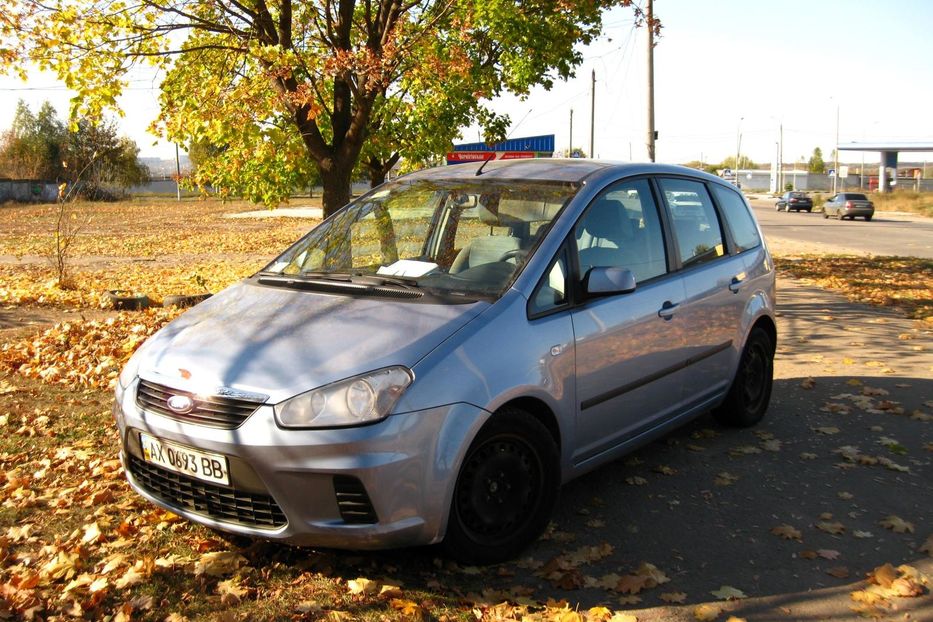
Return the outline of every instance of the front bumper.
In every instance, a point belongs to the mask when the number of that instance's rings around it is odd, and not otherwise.
[[[490,415],[485,410],[462,403],[391,416],[376,424],[352,428],[316,430],[285,430],[276,426],[271,405],[261,406],[236,429],[218,429],[183,422],[139,408],[135,400],[137,380],[124,392],[118,389],[114,412],[122,442],[121,457],[130,485],[147,500],[193,521],[228,532],[300,545],[355,549],[373,549],[434,543],[442,539],[459,466],[472,438]],[[140,432],[171,442],[225,456],[229,462],[230,486],[220,486],[171,472],[144,461],[139,441]],[[361,488],[374,516],[368,523],[348,519],[346,499]],[[359,494],[349,502],[360,501]]]

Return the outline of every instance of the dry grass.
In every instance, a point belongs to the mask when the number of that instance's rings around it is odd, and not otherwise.
[[[369,554],[339,553],[231,540],[156,508],[130,490],[115,456],[119,442],[110,412],[112,393],[98,388],[76,389],[5,370],[0,375],[0,618],[152,620],[361,620],[376,622],[410,620],[458,622],[532,618],[542,620],[607,621],[610,609],[572,610],[565,602],[531,607],[513,603],[539,601],[583,582],[583,572],[595,573],[602,553],[562,539],[572,551],[552,562],[569,588],[551,582],[547,565],[528,582],[512,578],[524,572],[523,561],[483,570],[461,568],[440,558],[432,548]],[[277,219],[229,221],[222,214],[254,208],[247,204],[159,201],[86,206],[92,221],[77,246],[76,290],[64,291],[48,286],[51,272],[40,263],[0,266],[0,303],[28,312],[26,305],[78,308],[98,306],[100,291],[120,285],[158,297],[206,282],[213,291],[255,269],[315,223]],[[805,257],[777,260],[782,270],[875,304],[896,305],[918,318],[929,312],[933,272],[929,261],[889,258]],[[60,375],[45,374],[47,381],[65,379],[67,361],[93,362],[101,380],[109,379],[140,334],[132,321],[98,325],[92,339],[76,329],[54,328],[13,353],[23,365],[43,365],[56,356],[63,361]],[[47,206],[0,207],[0,255],[38,255],[49,234],[51,215]],[[217,575],[202,571],[209,558],[226,552],[241,562]],[[622,608],[618,586],[609,586],[604,595],[609,607]],[[102,331],[110,333],[111,349],[101,352]]]
[[[929,217],[933,217],[933,192],[914,192],[905,190],[887,194],[873,193],[870,197],[878,211],[896,211],[916,213]]]
[[[224,215],[263,209],[245,201],[227,202],[216,200],[160,200],[105,203],[80,202],[75,205],[77,217],[88,220],[76,239],[71,251],[74,256],[92,257],[156,257],[172,254],[214,255],[233,253],[259,254],[270,258],[313,226],[315,220],[283,218],[229,219]],[[0,207],[0,254],[18,257],[47,255],[51,247],[51,235],[57,210],[56,204],[24,205],[7,204]],[[319,206],[319,199],[301,201],[302,206]]]

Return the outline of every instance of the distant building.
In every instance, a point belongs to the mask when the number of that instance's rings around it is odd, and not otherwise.
[[[529,137],[510,139],[491,145],[481,142],[454,145],[453,151],[448,153],[446,159],[448,165],[500,159],[502,160],[549,157],[553,157],[555,142],[554,134]]]

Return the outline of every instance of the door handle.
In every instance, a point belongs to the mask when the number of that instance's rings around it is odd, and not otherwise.
[[[665,301],[662,306],[662,307],[658,312],[658,316],[667,321],[671,320],[673,316],[678,305],[669,301]]]
[[[739,291],[744,280],[744,279],[737,277],[733,277],[729,285],[729,290],[736,295]]]

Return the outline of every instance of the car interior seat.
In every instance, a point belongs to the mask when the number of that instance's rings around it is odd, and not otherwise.
[[[452,263],[449,272],[455,274],[476,266],[500,261],[507,252],[520,250],[521,244],[521,239],[513,234],[513,228],[521,223],[516,219],[499,213],[498,199],[494,197],[482,196],[477,206],[478,217],[483,223],[492,227],[509,227],[509,232],[498,235],[491,234],[476,237],[460,251]],[[513,263],[517,261],[514,257],[507,260]]]
[[[629,218],[626,210],[620,201],[611,199],[601,199],[590,208],[577,232],[577,238],[581,275],[585,275],[590,268],[597,266],[625,267],[627,249],[634,237],[637,224]]]

